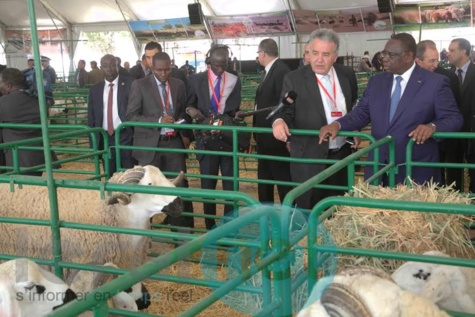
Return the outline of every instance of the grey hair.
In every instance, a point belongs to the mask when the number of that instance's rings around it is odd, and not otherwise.
[[[315,39],[319,39],[325,42],[331,42],[335,44],[335,52],[339,52],[339,47],[340,41],[338,36],[337,33],[332,30],[328,29],[320,29],[312,32],[309,37],[309,43],[313,41]]]

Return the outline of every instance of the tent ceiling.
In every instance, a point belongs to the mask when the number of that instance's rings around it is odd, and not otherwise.
[[[55,13],[63,18],[53,20],[59,27],[64,25],[60,20],[73,25],[109,22],[119,22],[124,21],[121,8],[127,20],[149,20],[184,17],[188,15],[187,5],[195,2],[191,0],[80,0],[76,1],[66,0],[35,0],[37,23],[39,27],[53,26],[49,13],[54,19]],[[220,0],[200,0],[204,15],[233,15],[271,12],[289,10],[289,3],[292,9],[323,10],[373,5],[377,5],[377,0],[335,0],[329,1],[319,0]],[[29,20],[26,0],[0,0],[0,25],[15,28],[20,27],[29,28]],[[45,7],[51,9],[46,11]]]

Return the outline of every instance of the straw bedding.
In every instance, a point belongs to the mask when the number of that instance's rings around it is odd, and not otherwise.
[[[453,214],[411,212],[398,210],[378,210],[360,207],[340,206],[332,219],[325,220],[324,224],[332,236],[336,245],[340,246],[392,251],[419,254],[431,250],[439,250],[453,257],[475,258],[474,248],[470,243],[468,232],[462,222],[471,221],[465,216]],[[466,195],[461,194],[448,187],[438,187],[433,184],[425,186],[415,185],[411,188],[404,186],[399,186],[393,189],[373,186],[362,183],[354,188],[354,197],[408,201],[432,202],[454,204],[471,204],[471,199]],[[397,261],[373,258],[358,258],[351,256],[340,255],[339,260],[339,268],[351,265],[372,265],[391,272],[402,263]]]

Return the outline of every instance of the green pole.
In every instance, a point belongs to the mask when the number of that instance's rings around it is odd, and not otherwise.
[[[52,171],[52,160],[50,148],[49,136],[47,122],[47,111],[45,95],[43,83],[43,72],[41,67],[37,67],[35,72],[37,85],[40,108],[41,128],[43,137],[46,175],[50,206],[53,253],[53,258],[55,269],[55,274],[62,278],[62,271],[58,263],[62,261],[61,250],[61,241],[60,236],[57,197],[57,193]],[[34,0],[28,0],[28,7],[31,30],[32,47],[34,53],[35,65],[41,65],[40,60],[39,43],[37,34],[36,15],[35,16]]]

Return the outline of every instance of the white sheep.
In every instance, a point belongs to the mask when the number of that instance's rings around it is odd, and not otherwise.
[[[181,198],[173,195],[157,195],[134,193],[115,193],[106,201],[101,200],[99,191],[62,188],[58,188],[58,204],[60,220],[73,222],[142,229],[150,229],[150,218],[162,212],[177,216],[182,210]],[[101,263],[112,262],[125,269],[134,268],[144,263],[149,247],[149,238],[141,236],[61,228],[61,243],[64,261],[82,263]],[[43,258],[52,256],[51,231],[49,227],[0,223],[0,252],[14,255]],[[39,186],[25,186],[21,189],[15,186],[15,192],[10,192],[8,184],[0,184],[0,217],[9,217],[45,219],[50,219],[49,202],[47,188]],[[173,187],[182,179],[183,173],[172,182],[165,177],[158,168],[151,166],[138,166],[123,173],[116,173],[109,182],[155,186]]]
[[[100,272],[88,271],[71,270],[68,279],[66,281],[71,288],[79,297],[83,297],[88,293],[94,290],[115,278],[115,275]],[[145,286],[141,283],[137,283],[130,288],[117,294],[110,299],[110,306],[120,309],[131,311],[138,311],[147,308],[150,304],[150,296]],[[107,263],[103,266],[118,268],[114,263]],[[80,315],[84,317],[92,316],[92,312],[88,312]]]
[[[17,286],[12,279],[8,276],[4,274],[0,274],[0,316],[5,317],[20,317],[20,309],[19,304],[16,298],[16,294],[18,293],[21,286]]]
[[[446,313],[438,309],[436,305],[424,298],[402,290],[395,284],[387,274],[380,270],[367,267],[344,271],[333,277],[325,277],[316,284],[304,308],[296,317],[411,317],[415,316],[438,317],[449,317]]]
[[[8,261],[0,264],[0,273],[2,284],[0,293],[2,308],[10,311],[10,314],[0,316],[24,317],[37,316],[44,316],[65,304],[75,299],[76,295],[65,282],[53,274],[45,270],[33,261],[25,258]],[[12,296],[8,299],[8,292]],[[9,304],[10,308],[6,308]]]
[[[403,264],[394,272],[392,276],[396,283],[402,288],[415,294],[420,295],[430,300],[443,309],[467,313],[475,313],[475,269],[471,268],[409,261]],[[426,255],[448,257],[446,254],[436,251],[430,251],[423,254]]]

